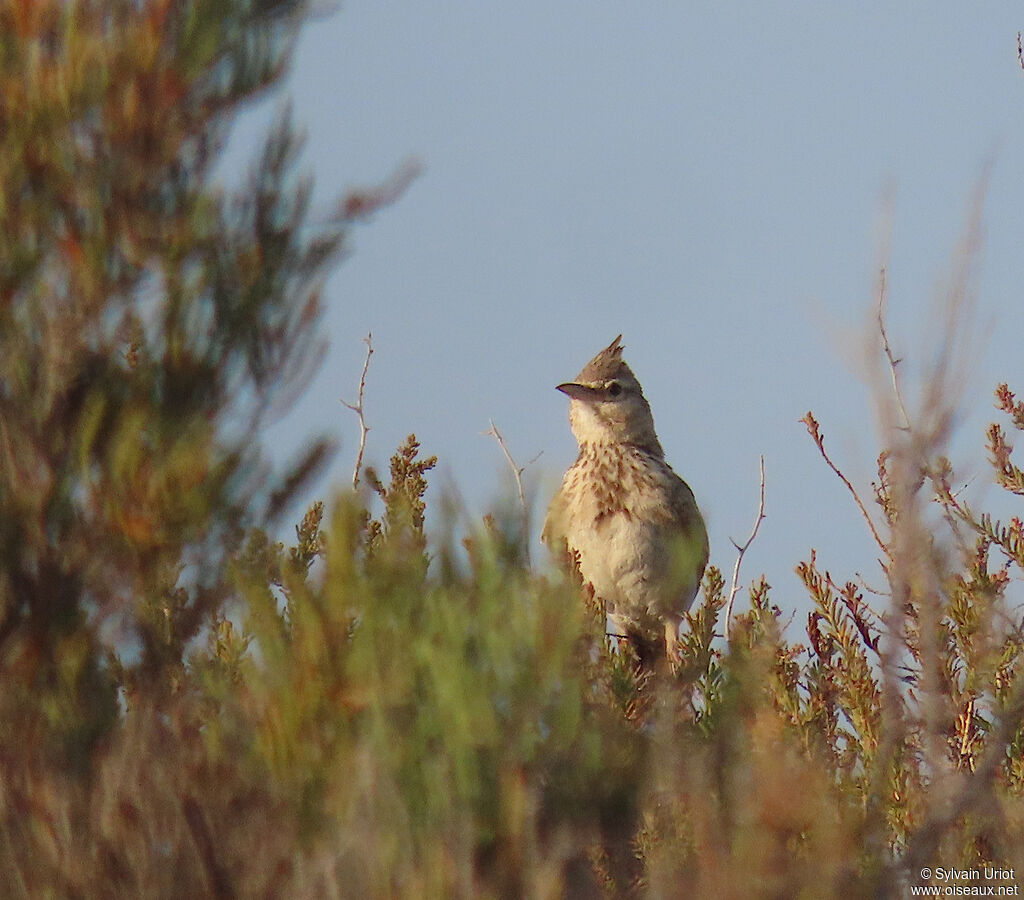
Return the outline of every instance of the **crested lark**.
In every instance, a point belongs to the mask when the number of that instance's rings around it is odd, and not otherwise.
[[[541,537],[553,551],[576,551],[583,580],[592,584],[596,597],[603,601],[615,630],[631,639],[642,664],[649,664],[663,646],[672,662],[678,659],[678,629],[697,592],[708,558],[708,541],[704,523],[690,487],[669,467],[655,432],[651,410],[637,379],[622,358],[621,335],[584,366],[575,380],[557,387],[570,398],[569,423],[580,449],[577,460],[566,472],[559,491],[551,502]]]

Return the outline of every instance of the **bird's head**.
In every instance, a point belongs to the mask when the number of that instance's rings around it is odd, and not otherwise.
[[[634,444],[661,455],[662,451],[655,432],[653,419],[649,405],[635,376],[622,358],[621,334],[585,365],[574,381],[558,385],[557,389],[570,397],[569,422],[578,444]]]

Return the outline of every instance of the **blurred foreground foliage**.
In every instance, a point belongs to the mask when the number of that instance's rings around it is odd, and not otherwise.
[[[281,0],[38,2],[0,4],[0,894],[6,897],[902,897],[924,867],[1024,867],[1022,624],[1008,594],[1024,567],[1024,526],[972,510],[942,453],[950,419],[939,396],[887,430],[870,519],[885,582],[870,594],[862,583],[836,581],[813,554],[797,568],[813,605],[802,644],[785,637],[780,601],[758,580],[724,640],[725,584],[714,567],[685,629],[681,667],[640,675],[628,649],[609,646],[602,610],[572,577],[541,576],[525,562],[519,529],[485,524],[459,547],[424,535],[428,459],[411,436],[363,497],[347,492],[307,510],[291,548],[272,541],[282,512],[328,449],[318,442],[284,474],[271,474],[256,439],[268,413],[287,407],[316,358],[317,284],[339,249],[347,219],[371,211],[374,193],[340,204],[338,219],[310,223],[307,185],[291,176],[297,143],[286,118],[272,132],[246,183],[234,194],[214,185],[211,172],[235,111],[279,80],[305,7]],[[1016,496],[1024,489],[1002,424],[986,434],[997,483]],[[1001,385],[996,398],[1012,429],[1024,430],[1024,407]],[[810,435],[824,455],[822,429],[809,413]]]

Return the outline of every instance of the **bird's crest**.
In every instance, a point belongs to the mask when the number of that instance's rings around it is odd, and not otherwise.
[[[606,381],[628,372],[632,374],[628,367],[622,359],[623,348],[621,342],[622,335],[620,334],[605,348],[596,355],[586,364],[577,377],[577,382],[585,384],[592,384]]]

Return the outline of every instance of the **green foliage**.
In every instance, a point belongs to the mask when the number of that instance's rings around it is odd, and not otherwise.
[[[189,655],[169,724],[130,708],[106,758],[144,757],[172,787],[154,795],[143,790],[154,769],[115,782],[103,767],[93,784],[77,788],[82,810],[104,807],[112,790],[130,795],[132,820],[190,870],[198,893],[222,883],[234,892],[291,896],[546,896],[897,896],[923,865],[1016,867],[1022,838],[1020,632],[1002,613],[1007,568],[992,566],[980,523],[975,551],[940,586],[936,639],[929,651],[915,594],[904,595],[904,637],[895,642],[892,617],[878,618],[855,583],[838,584],[813,555],[797,568],[813,604],[805,645],[788,642],[764,579],[751,586],[749,609],[734,620],[728,646],[718,640],[725,601],[721,573],[709,568],[701,602],[687,619],[678,668],[640,668],[629,646],[608,643],[601,606],[577,579],[548,579],[533,573],[513,551],[516,537],[487,528],[438,555],[464,562],[432,567],[425,556],[426,461],[412,436],[392,459],[389,484],[370,478],[382,502],[377,519],[353,495],[339,494],[326,521],[322,503],[309,508],[289,549],[254,531],[234,557],[232,613],[210,629],[206,645]],[[138,894],[161,896],[172,886],[125,851],[110,851],[96,864],[93,836],[79,847],[77,888],[88,894],[120,871]],[[189,768],[162,753],[189,740]]]
[[[40,752],[84,760],[114,721],[118,686],[132,693],[144,682],[166,694],[180,688],[185,651],[227,598],[226,561],[247,526],[270,518],[302,482],[295,476],[276,485],[263,479],[256,431],[271,400],[298,380],[314,352],[318,280],[341,240],[338,222],[301,238],[310,188],[291,182],[297,142],[285,117],[276,125],[243,190],[231,196],[211,183],[211,170],[235,109],[274,82],[286,60],[299,6],[288,2],[54,2],[4,4],[0,11],[0,351],[0,663],[3,681],[27,686],[26,698],[2,697],[2,753]],[[295,470],[307,474],[326,448],[320,443]],[[110,659],[111,634],[135,650]],[[27,732],[39,738],[28,747],[20,738]]]
[[[383,518],[368,521],[367,547],[370,552],[385,546],[398,549],[401,554],[414,553],[422,556],[425,546],[423,531],[425,508],[423,497],[427,486],[424,475],[436,465],[436,455],[422,460],[417,459],[419,445],[414,435],[410,435],[390,461],[390,483],[386,488],[372,467],[366,471],[367,480],[384,505]]]
[[[826,454],[821,428],[809,413],[805,420],[817,449],[853,494],[880,551],[882,587],[834,577],[813,552],[796,569],[811,603],[804,644],[787,638],[782,610],[796,605],[757,580],[723,640],[726,597],[720,569],[708,567],[700,604],[686,617],[678,665],[639,666],[629,645],[608,640],[603,606],[574,571],[547,576],[528,565],[516,516],[489,518],[460,545],[426,535],[427,477],[435,464],[411,435],[391,458],[387,481],[368,469],[368,492],[310,506],[289,548],[270,539],[285,507],[327,451],[318,443],[280,479],[265,477],[257,436],[267,411],[287,404],[316,358],[317,284],[342,239],[345,211],[362,216],[391,193],[358,194],[317,232],[306,219],[309,185],[292,179],[298,145],[286,117],[275,127],[243,190],[230,196],[209,178],[234,110],[274,84],[286,64],[303,5],[273,0],[38,2],[0,5],[0,615],[0,892],[6,897],[735,897],[902,897],[924,867],[1024,869],[1024,626],[1011,597],[1024,569],[1024,525],[974,511],[953,487],[955,473],[941,451],[948,409],[908,420],[887,346],[900,415],[878,458],[873,513]],[[1001,384],[996,404],[1009,423],[989,427],[986,447],[996,482],[1016,497],[1024,492],[1006,430],[1024,430],[1024,406]]]

